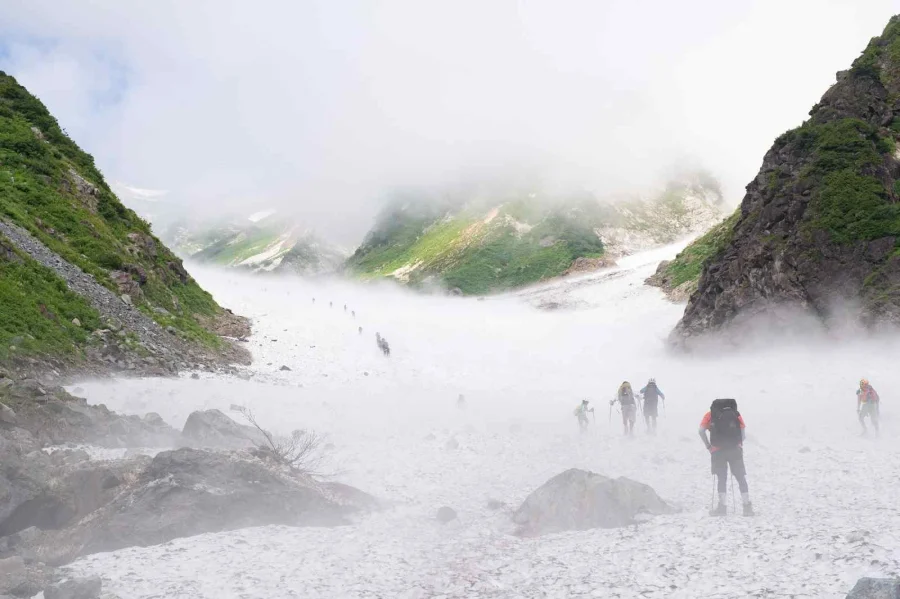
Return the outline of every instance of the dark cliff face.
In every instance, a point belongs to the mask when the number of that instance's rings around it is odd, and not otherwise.
[[[851,320],[868,327],[889,323],[900,324],[900,153],[896,146],[900,133],[900,17],[893,17],[881,37],[874,38],[849,71],[839,72],[837,82],[825,93],[803,125],[780,136],[766,154],[758,175],[748,184],[730,242],[707,261],[683,317],[671,336],[674,343],[681,344],[708,333],[725,329],[740,333],[743,323],[769,320],[780,326],[798,314],[812,315],[826,326],[849,315]]]

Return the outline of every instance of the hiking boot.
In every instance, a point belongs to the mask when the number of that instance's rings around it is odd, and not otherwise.
[[[752,503],[748,502],[743,504],[743,516],[751,516],[755,515],[752,507]]]
[[[727,511],[725,503],[719,503],[715,509],[710,511],[710,516],[723,516],[727,515]]]

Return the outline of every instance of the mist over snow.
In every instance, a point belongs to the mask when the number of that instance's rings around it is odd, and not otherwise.
[[[524,1],[317,0],[308,2],[215,0],[134,2],[111,0],[2,2],[0,66],[43,100],[73,138],[94,156],[106,176],[137,188],[170,190],[169,200],[210,211],[276,208],[300,218],[339,243],[359,241],[385,194],[396,186],[444,184],[487,175],[536,176],[547,184],[604,193],[640,189],[674,163],[701,164],[724,182],[726,197],[736,203],[774,138],[804,120],[809,109],[896,9],[894,0],[761,0],[737,3],[712,0],[637,3],[626,0]]]
[[[662,343],[683,310],[643,283],[661,258],[672,257],[678,246],[625,258],[617,268],[484,299],[415,295],[394,286],[247,276],[233,271],[191,270],[222,304],[254,320],[254,333],[249,342],[255,360],[249,381],[203,374],[199,380],[129,380],[81,385],[90,402],[131,413],[155,412],[179,428],[192,410],[247,405],[264,425],[284,434],[295,428],[312,428],[333,443],[322,469],[393,504],[386,511],[356,517],[352,525],[330,529],[268,527],[180,539],[163,545],[89,556],[71,565],[72,572],[102,574],[122,599],[164,597],[623,597],[692,598],[773,597],[842,598],[860,575],[896,575],[900,568],[900,523],[896,482],[900,473],[899,419],[896,404],[898,342],[811,337],[808,342],[700,357],[671,355]],[[551,477],[573,466],[645,482],[683,511],[633,527],[558,534],[531,539],[515,538],[508,512]],[[748,427],[745,454],[756,518],[709,518],[712,488],[708,456],[695,431],[712,398],[736,397]],[[624,379],[639,389],[652,375],[667,396],[656,437],[647,436],[639,420],[635,438],[623,438],[618,415],[607,403]],[[864,375],[883,396],[881,437],[860,437],[853,390]],[[573,410],[583,397],[597,408],[588,433],[579,434]],[[433,518],[443,504],[456,509],[460,518],[444,527]],[[393,355],[385,359],[375,346],[376,331],[388,339]],[[504,502],[509,508],[492,512],[488,499]],[[466,409],[455,406],[459,393],[466,395]],[[535,309],[552,301],[558,310]]]

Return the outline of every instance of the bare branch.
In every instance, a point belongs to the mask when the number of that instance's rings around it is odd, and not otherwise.
[[[299,430],[294,430],[289,437],[277,437],[258,423],[252,411],[244,406],[234,406],[235,411],[239,412],[248,422],[262,434],[264,442],[255,442],[258,448],[267,452],[278,462],[306,474],[313,474],[322,461],[322,450],[323,438],[313,431]]]

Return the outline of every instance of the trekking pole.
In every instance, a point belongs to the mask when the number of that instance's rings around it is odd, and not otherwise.
[[[714,505],[716,489],[716,475],[712,473],[712,487],[711,491],[710,510],[711,512],[714,508]]]

